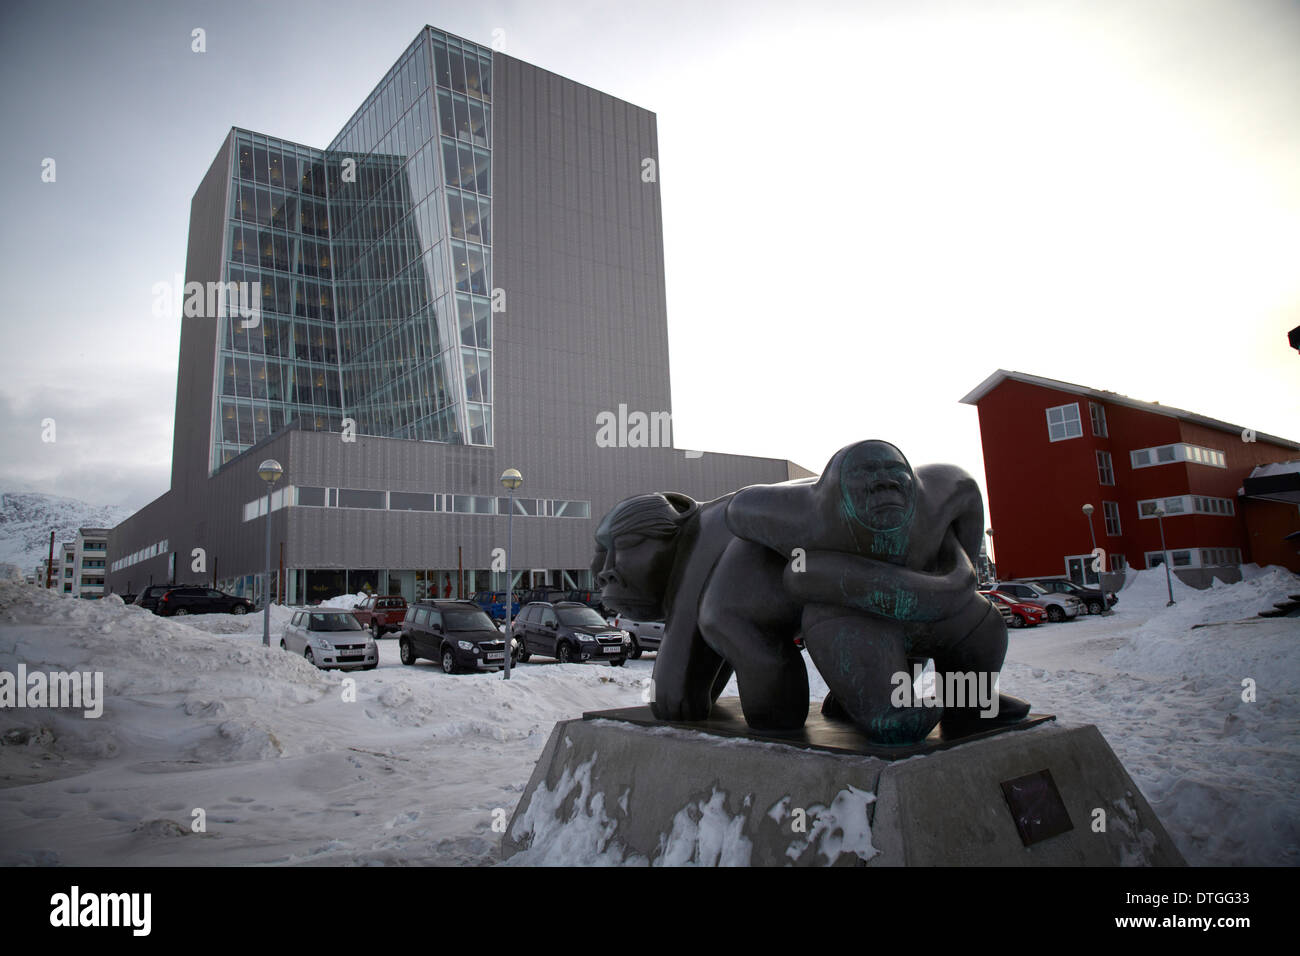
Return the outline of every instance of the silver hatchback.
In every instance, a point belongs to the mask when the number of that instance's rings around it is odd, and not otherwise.
[[[280,643],[281,648],[292,653],[302,654],[307,661],[322,669],[373,669],[378,666],[378,646],[369,631],[363,629],[350,610],[325,608],[295,611],[289,623],[284,627]]]

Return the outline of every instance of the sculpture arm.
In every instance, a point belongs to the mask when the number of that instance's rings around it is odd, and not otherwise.
[[[973,567],[952,529],[945,536],[940,565],[951,569],[945,572],[928,573],[844,552],[809,550],[803,570],[795,570],[794,561],[787,565],[783,577],[786,588],[802,602],[846,606],[877,616],[905,622],[930,622],[950,617],[965,605],[975,591],[976,579]]]

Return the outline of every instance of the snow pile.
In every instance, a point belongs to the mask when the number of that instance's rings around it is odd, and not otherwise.
[[[445,675],[435,663],[399,664],[397,640],[380,640],[380,668],[370,672],[322,672],[278,648],[279,633],[293,609],[272,606],[272,648],[263,648],[261,614],[161,618],[112,596],[96,601],[69,600],[25,584],[0,581],[0,670],[91,671],[102,673],[106,702],[98,720],[73,709],[0,709],[0,865],[490,864],[497,861],[502,822],[509,820],[554,723],[594,710],[640,705],[655,663],[648,657],[619,668],[535,661],[516,668],[508,683],[498,674]],[[1176,606],[1167,608],[1163,570],[1136,573],[1113,614],[1012,632],[1001,686],[1066,724],[1096,723],[1190,863],[1300,865],[1300,702],[1296,619],[1260,619],[1255,614],[1300,588],[1300,577],[1278,569],[1246,569],[1243,582],[1196,592],[1174,579]],[[518,862],[643,864],[617,842],[629,801],[612,806],[584,803],[585,820],[560,841],[546,824],[545,805],[583,799],[584,780],[572,779],[534,801],[515,826],[533,829],[533,844]],[[661,849],[671,862],[741,862],[746,838],[709,798],[687,808]],[[809,851],[872,855],[867,795],[853,792],[809,818]],[[810,666],[810,690],[816,707],[827,689]],[[206,832],[190,827],[197,810],[205,811]]]
[[[370,595],[364,592],[359,592],[356,594],[348,594],[336,596],[322,601],[319,606],[323,608],[353,609],[365,601]]]

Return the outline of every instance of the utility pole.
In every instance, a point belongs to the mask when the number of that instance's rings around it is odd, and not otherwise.
[[[49,555],[49,559],[47,565],[47,570],[46,589],[52,589],[53,563],[55,532],[52,530],[50,534]]]

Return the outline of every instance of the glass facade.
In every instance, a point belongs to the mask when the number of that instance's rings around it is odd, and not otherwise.
[[[491,204],[491,51],[427,27],[416,39],[325,151],[236,130],[225,244],[224,281],[260,283],[260,321],[254,325],[230,307],[219,321],[219,350],[211,467],[213,471],[255,442],[289,425],[337,432],[350,417],[358,434],[490,446],[492,439]]]

